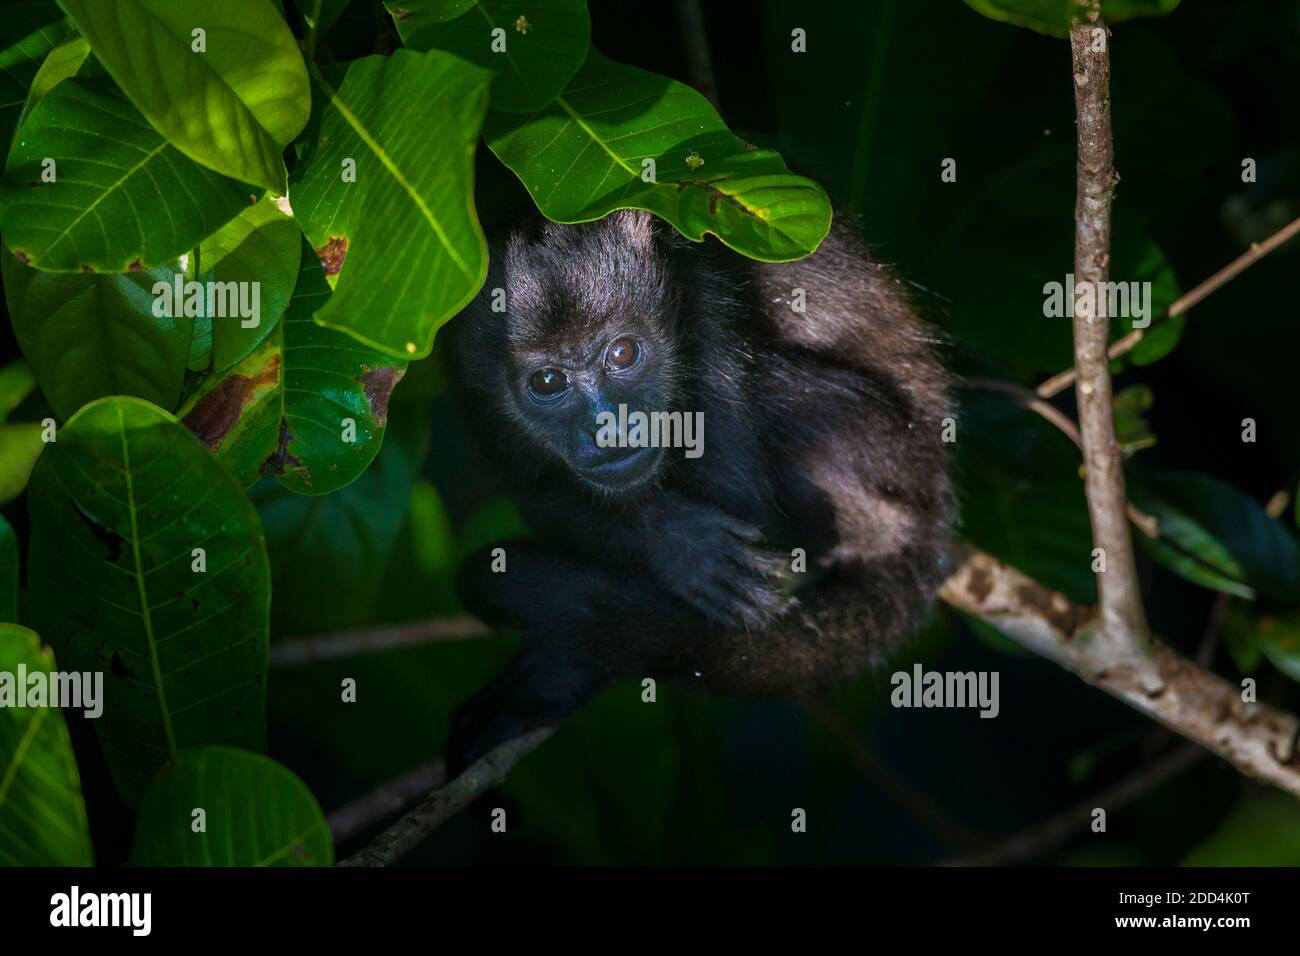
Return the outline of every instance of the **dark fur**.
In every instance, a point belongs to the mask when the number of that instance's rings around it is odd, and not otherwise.
[[[623,212],[579,227],[540,224],[516,231],[495,247],[485,291],[451,326],[463,404],[484,450],[514,483],[518,503],[537,538],[506,544],[508,571],[493,575],[485,552],[462,571],[461,594],[468,608],[485,619],[522,629],[521,649],[500,678],[460,711],[448,750],[459,766],[509,735],[564,718],[600,689],[624,677],[685,680],[727,693],[793,695],[823,689],[879,662],[920,621],[944,572],[954,506],[940,424],[951,413],[947,379],[897,277],[869,256],[853,228],[839,220],[814,256],[788,264],[763,264],[744,259],[712,241],[692,244],[644,213]],[[554,423],[522,396],[529,367],[574,358],[629,328],[649,343],[652,368],[630,389],[609,397],[634,406],[704,412],[704,456],[690,461],[674,449],[647,482],[625,494],[608,494],[576,478],[559,446]],[[807,551],[808,573],[790,576],[792,547]],[[508,314],[489,311],[491,289],[507,289]],[[789,308],[795,288],[806,289],[806,312]]]

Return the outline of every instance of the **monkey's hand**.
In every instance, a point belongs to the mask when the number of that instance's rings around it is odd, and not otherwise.
[[[709,505],[678,498],[670,508],[658,513],[649,529],[649,563],[653,574],[667,589],[718,626],[757,628],[780,616],[797,602],[790,593],[792,577],[788,559],[763,547],[763,534],[756,528]]]

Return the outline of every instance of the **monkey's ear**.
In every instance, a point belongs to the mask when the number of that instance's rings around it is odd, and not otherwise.
[[[657,219],[653,214],[641,210],[627,209],[613,212],[609,218],[614,225],[633,247],[648,252],[654,247],[655,238],[659,228],[656,224]]]

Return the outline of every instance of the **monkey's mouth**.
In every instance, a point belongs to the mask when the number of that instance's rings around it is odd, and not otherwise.
[[[580,473],[582,478],[592,485],[607,491],[627,491],[643,483],[655,476],[662,448],[646,446],[629,449],[613,459],[583,468]]]

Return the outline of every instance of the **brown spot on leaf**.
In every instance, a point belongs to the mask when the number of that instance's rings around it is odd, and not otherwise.
[[[289,431],[285,420],[281,419],[277,449],[263,462],[262,469],[263,474],[270,472],[281,473],[288,467],[299,467],[302,463],[300,459],[288,453],[288,445],[293,440],[293,436]],[[304,481],[310,484],[309,475],[304,472],[303,477]]]
[[[392,16],[396,19],[400,20],[408,18],[412,15],[411,11],[399,8],[391,11]]]
[[[82,265],[80,272],[84,273],[91,273],[93,274],[95,270],[89,265]]]
[[[265,368],[253,376],[232,373],[200,400],[182,422],[193,431],[207,449],[217,449],[241,419],[244,410],[256,397],[260,390],[275,386],[279,381],[280,355],[273,355]]]
[[[326,275],[336,275],[341,271],[348,251],[348,240],[343,237],[331,237],[326,244],[316,249],[316,253],[321,262],[323,270]]]
[[[133,272],[137,272],[142,271],[143,267],[141,262],[137,259],[128,265],[128,271]]]
[[[396,384],[403,376],[405,372],[394,367],[383,367],[365,372],[357,378],[364,386],[365,393],[377,422],[381,427],[385,426],[390,396]]]
[[[20,251],[15,251],[14,256],[20,261],[25,264],[30,264],[31,261],[28,255]]]
[[[101,524],[82,509],[75,500],[69,500],[79,518],[86,526],[97,540],[106,547],[106,559],[112,563],[117,563],[121,556],[123,540],[122,536]]]

